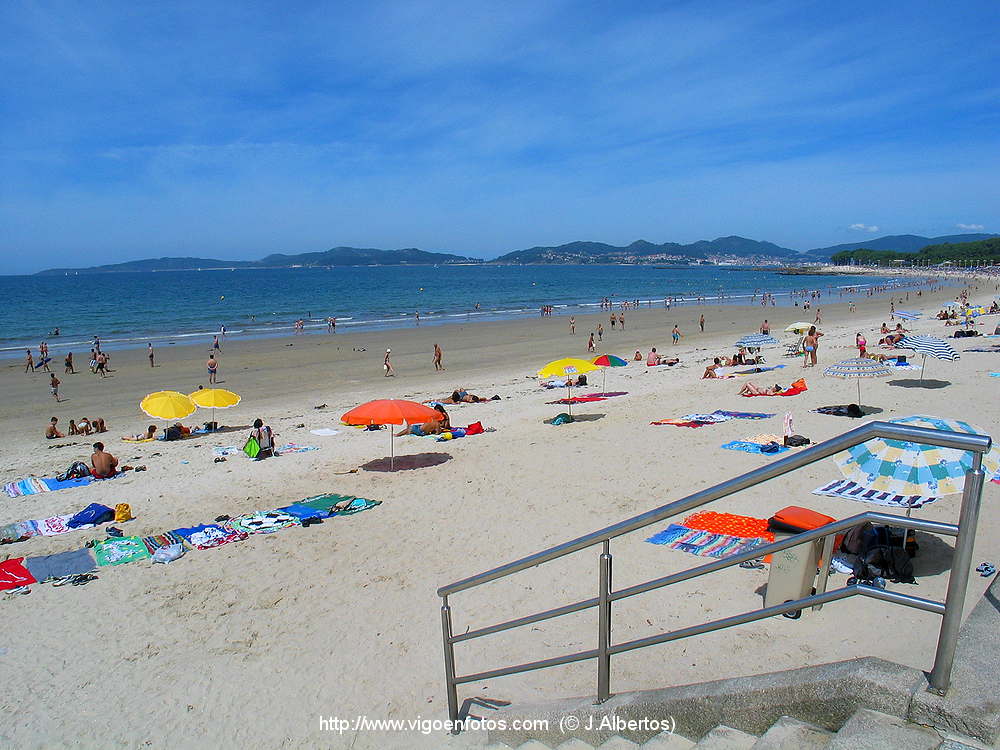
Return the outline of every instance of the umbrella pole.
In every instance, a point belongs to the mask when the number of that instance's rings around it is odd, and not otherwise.
[[[602,368],[603,379],[602,380],[602,396],[606,396],[606,379],[607,367]]]
[[[567,384],[568,392],[567,400],[568,402],[568,412],[572,417],[572,386]]]
[[[920,383],[922,386],[923,376],[924,372],[926,363],[926,354],[924,354],[922,360],[921,372],[920,379]]]
[[[390,426],[390,471],[394,470],[394,432],[393,427],[390,423],[389,428]]]
[[[860,407],[862,406],[861,401],[861,395],[860,382],[861,382],[860,378],[857,379],[858,393],[858,406]]]

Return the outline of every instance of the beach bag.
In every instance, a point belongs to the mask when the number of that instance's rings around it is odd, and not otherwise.
[[[123,523],[132,519],[133,517],[129,503],[120,503],[115,506],[114,513],[114,522],[119,523]]]
[[[67,471],[56,476],[57,481],[66,481],[70,479],[86,477],[90,475],[90,468],[85,464],[81,462],[73,462]]]
[[[480,421],[471,424],[466,428],[465,433],[467,435],[475,435],[483,433],[484,429]]]
[[[250,437],[243,448],[244,453],[251,458],[256,458],[259,454],[261,450],[258,441],[254,438]]]
[[[784,437],[784,445],[791,447],[799,447],[811,444],[810,439],[797,434],[793,434]]]
[[[180,428],[176,426],[171,426],[166,429],[164,439],[168,441],[172,441],[181,439],[182,435]]]
[[[566,413],[561,413],[551,420],[551,425],[561,425],[567,423],[573,422],[574,418],[570,414]]]
[[[77,528],[82,526],[103,524],[114,520],[115,515],[115,511],[108,507],[97,503],[92,503],[83,510],[71,517],[66,523],[69,528]]]
[[[781,447],[774,440],[769,442],[761,445],[760,450],[761,453],[768,453],[766,454],[776,453],[780,452]]]

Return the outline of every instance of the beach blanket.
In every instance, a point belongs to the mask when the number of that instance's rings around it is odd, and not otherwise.
[[[229,528],[224,528],[216,524],[204,524],[193,527],[175,529],[172,533],[179,535],[188,541],[191,545],[200,550],[210,549],[230,543],[244,540],[248,538],[248,534]]]
[[[706,424],[714,424],[729,421],[731,417],[719,414],[708,414],[695,413],[684,415],[679,419]]]
[[[789,388],[776,394],[767,393],[763,394],[754,394],[750,393],[740,394],[745,397],[762,396],[794,396],[808,390],[804,379],[799,379],[791,384]]]
[[[67,522],[72,518],[73,514],[62,514],[39,520],[35,522],[41,535],[46,536],[51,536],[60,535],[77,529],[68,526]]]
[[[152,442],[160,438],[142,438],[126,437],[122,437],[121,440],[125,442],[132,443],[143,443]]]
[[[759,413],[741,412],[721,410],[716,410],[712,413],[715,414],[737,419],[764,419],[776,416],[775,414]]]
[[[319,447],[308,445],[302,445],[294,443],[288,443],[277,449],[277,454],[296,453],[300,453],[319,450]]]
[[[735,369],[748,367],[745,365],[737,365],[730,367],[718,367],[715,371],[717,377],[747,376],[775,370],[785,368],[784,364],[776,365],[761,365],[759,366],[751,365],[749,369]]]
[[[817,495],[842,498],[889,507],[918,508],[935,502],[938,498],[918,495],[907,496],[874,490],[845,479],[830,482],[815,489],[812,493]]]
[[[188,547],[186,540],[181,535],[175,532],[168,531],[157,535],[153,535],[142,537],[142,542],[151,556],[159,549],[163,547],[168,547],[177,544],[181,544],[186,550]]]
[[[31,584],[36,582],[35,578],[23,564],[23,558],[13,558],[0,563],[0,590],[8,590]]]
[[[354,498],[348,506],[333,514],[337,516],[343,516],[350,515],[370,509],[381,504],[381,501],[361,498]]]
[[[241,452],[241,449],[234,446],[226,446],[222,447],[213,447],[212,451],[215,456],[223,456],[223,457],[237,454]]]
[[[629,394],[626,392],[602,392],[604,393],[596,392],[598,393],[582,394],[584,396],[595,396],[599,397],[608,398],[620,396]]]
[[[752,453],[767,455],[776,455],[790,450],[787,446],[781,445],[777,446],[778,450],[770,452],[766,452],[762,450],[762,444],[748,441],[732,441],[722,445],[723,449]]]
[[[5,525],[0,527],[0,544],[5,544],[19,542],[40,534],[35,522],[31,521],[22,521]]]
[[[319,511],[326,515],[349,515],[366,510],[381,504],[381,501],[375,501],[348,495],[331,493],[316,496],[300,501],[294,505],[309,507]],[[334,511],[335,506],[344,501],[350,501],[344,510]]]
[[[261,534],[272,533],[293,526],[300,525],[300,520],[292,515],[275,510],[270,511],[257,511],[241,515],[226,522],[228,527],[238,532],[249,534]]]
[[[93,548],[97,563],[101,567],[125,564],[149,558],[150,554],[139,536],[128,536],[107,539],[96,542]]]
[[[742,412],[736,412],[721,410],[706,414],[690,414],[677,418],[664,419],[651,422],[652,425],[668,425],[690,427],[698,427],[708,424],[715,424],[734,419],[763,419],[776,416],[773,414]]]
[[[774,534],[769,528],[768,519],[711,511],[700,511],[690,515],[683,520],[682,525],[692,529],[696,529],[743,538],[760,538],[770,542],[774,542]]]
[[[321,510],[298,503],[294,503],[290,505],[276,509],[280,512],[294,517],[300,521],[313,518],[323,518],[329,516],[329,512]]]
[[[730,556],[751,550],[766,543],[766,540],[759,538],[742,538],[698,529],[694,529],[678,524],[670,524],[667,529],[656,534],[645,540],[650,543],[700,556],[719,558]]]
[[[606,400],[606,398],[602,396],[574,396],[576,397],[559,399],[554,401],[547,402],[545,403],[551,405],[558,404],[569,404],[593,402]]]
[[[64,489],[85,486],[95,481],[106,481],[89,476],[80,478],[60,481],[54,478],[43,478],[31,477],[10,482],[4,485],[4,491],[11,497],[25,496]],[[123,475],[121,471],[114,476],[106,479],[114,479]]]
[[[328,428],[320,428],[318,429],[309,430],[311,434],[322,436],[331,436],[339,434],[339,431],[334,429]]]
[[[87,548],[78,549],[50,555],[26,558],[25,564],[36,580],[42,582],[50,578],[55,578],[92,572],[96,567],[96,560],[91,550]]]

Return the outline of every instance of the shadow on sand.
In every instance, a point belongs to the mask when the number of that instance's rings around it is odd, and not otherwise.
[[[931,379],[903,379],[901,380],[893,380],[886,382],[890,386],[909,388],[940,389],[951,385],[951,381]]]
[[[598,420],[605,417],[605,414],[572,414],[573,422],[589,422]],[[552,424],[555,417],[543,421],[547,424]]]
[[[387,472],[394,471],[412,470],[440,465],[452,459],[452,455],[445,453],[421,453],[398,456],[391,462],[389,457],[382,458],[373,460],[361,465],[361,468],[367,471]]]

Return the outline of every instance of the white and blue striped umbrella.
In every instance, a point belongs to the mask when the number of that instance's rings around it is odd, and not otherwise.
[[[967,451],[904,441],[875,438],[832,456],[844,476],[866,487],[895,494],[939,496],[963,492],[967,472],[971,469],[973,454]],[[964,421],[917,415],[889,420],[894,423],[974,434],[988,434],[983,430]],[[995,444],[983,457],[982,465],[986,480],[994,479],[1000,471],[1000,453]]]
[[[927,355],[939,359],[953,361],[959,359],[959,354],[944,340],[936,337],[924,335],[906,335],[900,342],[896,344],[896,348],[910,349],[923,355],[921,370],[920,382],[922,383]]]
[[[755,333],[753,334],[745,335],[736,342],[736,346],[747,348],[761,348],[767,346],[779,345],[780,343],[776,338],[765,334]]]
[[[846,379],[858,379],[858,403],[860,406],[861,398],[860,379],[865,378],[875,378],[888,377],[894,374],[894,368],[869,358],[853,358],[831,365],[824,370],[824,375]]]

